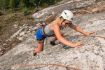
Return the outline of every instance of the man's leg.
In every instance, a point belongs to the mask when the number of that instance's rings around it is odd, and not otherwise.
[[[37,47],[36,49],[35,47],[34,54],[34,55],[38,55],[36,54],[41,52],[42,50],[43,52],[44,41],[40,41],[42,42],[38,42]]]

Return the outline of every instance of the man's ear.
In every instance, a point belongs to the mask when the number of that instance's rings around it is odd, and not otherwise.
[[[64,22],[65,20],[65,18],[64,20],[61,16],[60,18],[61,22]]]

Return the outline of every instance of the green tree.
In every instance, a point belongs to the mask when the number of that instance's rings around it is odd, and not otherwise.
[[[3,7],[3,0],[0,0],[0,9],[4,8]]]
[[[0,0],[0,9],[4,10],[9,9],[13,9],[14,10],[18,8],[21,9],[25,9],[25,11],[29,9],[27,8],[31,8],[36,7],[37,10],[39,7],[46,7],[50,5],[54,4],[59,1],[61,0]]]
[[[27,9],[30,5],[29,0],[21,0],[21,1],[23,5],[23,7],[27,7]]]
[[[14,9],[18,8],[19,2],[19,0],[10,0],[9,5],[11,9],[16,10]]]
[[[5,12],[5,10],[9,8],[9,1],[11,0],[0,0],[0,9]]]

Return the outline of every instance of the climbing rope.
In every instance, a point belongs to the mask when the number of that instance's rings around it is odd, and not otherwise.
[[[100,38],[105,39],[105,37],[103,36],[96,35],[92,35],[88,37],[96,37]],[[82,35],[77,35],[80,36],[84,36]]]
[[[103,36],[95,35],[91,35],[88,37],[96,37],[101,38],[105,40],[105,37]],[[67,38],[71,36],[67,35],[65,35],[66,38],[67,36]],[[83,35],[75,35],[78,36],[85,36]]]
[[[89,37],[94,37],[103,38],[105,41],[105,37],[96,35],[97,36],[91,36]]]
[[[20,67],[18,68],[23,67],[34,67],[32,66],[37,67],[50,66],[55,67],[59,67],[66,68],[66,70],[72,70],[70,69],[75,70],[80,70],[80,69],[68,66],[59,64],[17,64],[12,66],[13,67]]]
[[[105,20],[105,18],[101,18],[99,19],[88,21],[91,23],[92,23],[98,20]]]

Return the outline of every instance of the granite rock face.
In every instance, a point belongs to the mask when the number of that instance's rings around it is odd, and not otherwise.
[[[63,44],[59,44],[55,46],[52,46],[49,44],[50,38],[46,40],[45,46],[43,51],[39,54],[37,56],[33,56],[33,51],[36,46],[37,43],[34,38],[34,33],[33,31],[37,28],[32,27],[24,26],[25,28],[24,29],[20,28],[21,30],[17,31],[15,35],[10,38],[11,39],[16,36],[19,36],[19,39],[22,39],[22,43],[20,43],[17,45],[12,49],[2,56],[0,58],[0,70],[105,70],[105,16],[105,12],[100,12],[102,13],[88,14],[77,16],[74,18],[73,23],[79,25],[85,30],[91,32],[96,32],[96,34],[95,36],[93,35],[86,37],[85,37],[81,34],[69,28],[64,29],[63,32],[64,32],[69,35],[67,38],[69,40],[74,42],[78,41],[82,41],[83,42],[83,46],[80,48],[70,48],[66,49],[63,47],[66,47],[61,45]],[[90,0],[83,0],[85,1],[84,2],[86,1],[87,4],[87,1],[90,1]],[[31,30],[27,30],[27,28],[29,29]],[[93,0],[92,0],[92,4],[93,2]],[[40,10],[39,14],[41,12]],[[82,0],[77,0],[80,1]],[[44,9],[47,10],[49,9]],[[89,2],[88,4],[90,4]],[[42,11],[43,13],[43,10]],[[23,37],[24,36],[26,37]]]
[[[46,15],[47,14],[48,15],[53,13],[58,14],[64,10],[66,9],[74,11],[72,10],[77,9],[87,7],[94,4],[96,1],[97,0],[72,0],[64,2],[66,1],[64,0],[63,4],[60,4],[55,6],[49,7],[38,12],[34,14],[33,13],[33,17],[36,17],[42,15]]]
[[[105,12],[101,13],[95,14],[88,14],[83,16],[77,17],[74,20],[75,23],[78,23],[79,21],[79,24],[84,30],[89,31],[96,31],[96,33],[97,37],[92,36],[86,37],[82,36],[80,33],[76,32],[69,28],[64,30],[64,32],[67,31],[65,32],[71,36],[67,39],[73,41],[82,41],[84,45],[80,48],[74,48],[64,49],[60,44],[55,46],[53,46],[49,45],[49,40],[47,40],[47,45],[45,45],[44,49],[45,50],[38,55],[37,56],[33,56],[33,53],[32,53],[35,47],[36,43],[36,42],[31,34],[25,41],[24,41],[11,50],[7,53],[0,57],[0,70],[67,70],[67,68],[54,66],[47,66],[37,67],[29,65],[27,64],[60,64],[65,65],[82,70],[104,70],[105,68],[105,38],[99,37],[97,36],[105,36],[105,16]],[[26,68],[24,65],[24,64],[26,64]],[[70,70],[74,70],[76,69],[72,69]],[[21,65],[18,65],[19,64]],[[22,65],[23,64],[23,67]]]

